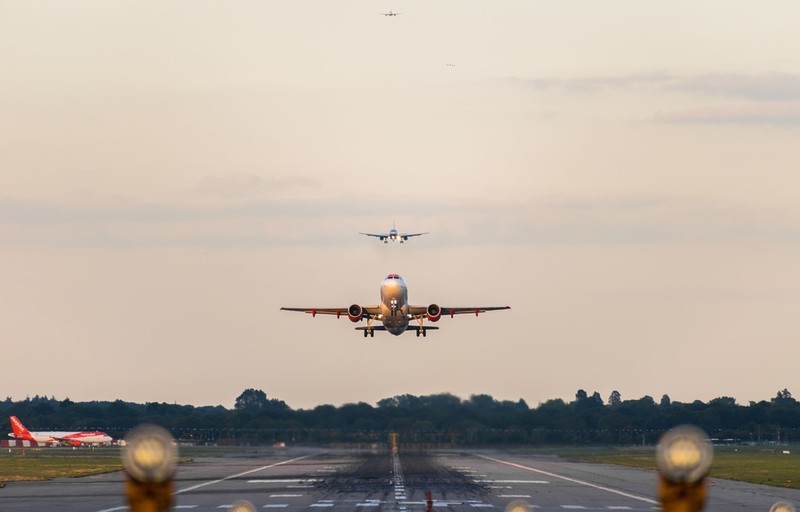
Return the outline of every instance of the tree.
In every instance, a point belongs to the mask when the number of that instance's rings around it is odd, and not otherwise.
[[[575,401],[580,401],[584,400],[588,398],[588,395],[586,391],[582,389],[579,389],[576,393],[575,397]]]
[[[234,408],[237,410],[259,410],[264,408],[267,404],[267,395],[261,390],[257,390],[252,388],[248,388],[241,393],[236,399]]]
[[[660,404],[658,404],[662,407],[668,407],[671,405],[671,401],[670,397],[666,394],[665,394],[661,396]]]
[[[777,393],[776,397],[772,401],[774,405],[788,405],[796,403],[796,400],[791,396],[793,395],[785,388]]]
[[[611,393],[608,400],[608,405],[613,407],[614,406],[618,406],[622,401],[620,392],[616,390],[615,390],[611,392]]]

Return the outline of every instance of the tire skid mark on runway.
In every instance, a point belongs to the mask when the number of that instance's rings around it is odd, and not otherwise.
[[[537,469],[512,462],[502,460],[479,454],[473,454],[476,456],[488,460],[525,470],[534,472],[578,484],[612,493],[654,505],[659,505],[658,501],[648,498],[632,494],[616,489],[599,485],[565,476]]]
[[[314,456],[320,455],[325,452],[319,452],[321,453],[312,454],[294,458],[242,472],[219,479],[202,483],[174,492],[173,495],[176,495],[195,490],[200,488],[219,483],[239,477],[267,469],[283,465]]]

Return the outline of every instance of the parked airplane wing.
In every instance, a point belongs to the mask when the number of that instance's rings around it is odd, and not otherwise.
[[[452,317],[455,315],[468,314],[472,314],[476,315],[490,311],[503,310],[510,309],[510,306],[497,306],[457,307],[449,307],[441,306],[441,315],[444,316],[448,315]],[[426,315],[429,306],[409,306],[409,314],[413,316]]]

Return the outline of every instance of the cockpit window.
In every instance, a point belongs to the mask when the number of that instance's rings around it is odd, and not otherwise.
[[[399,275],[397,274],[389,274],[387,277],[387,279],[399,279]]]

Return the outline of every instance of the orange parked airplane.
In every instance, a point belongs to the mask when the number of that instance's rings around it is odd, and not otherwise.
[[[85,445],[108,444],[112,443],[112,438],[106,433],[98,431],[73,431],[69,432],[49,431],[30,432],[16,416],[9,416],[13,432],[8,434],[11,437],[20,440],[36,441],[38,443],[55,443],[76,446]]]

